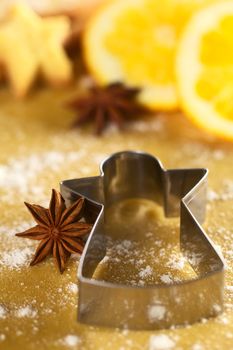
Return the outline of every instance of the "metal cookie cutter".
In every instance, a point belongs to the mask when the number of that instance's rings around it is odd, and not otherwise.
[[[79,266],[78,273],[79,285],[78,318],[80,322],[100,326],[147,330],[167,328],[173,325],[190,324],[201,319],[217,315],[223,310],[224,263],[201,226],[205,216],[206,192],[208,169],[185,169],[165,170],[158,159],[149,154],[138,152],[125,151],[111,155],[100,166],[100,176],[80,179],[66,180],[61,183],[61,192],[68,206],[79,197],[84,196],[87,200],[88,209],[92,214],[95,223],[87,242]],[[106,238],[105,225],[105,210],[115,203],[128,198],[144,198],[152,200],[164,207],[165,217],[171,217],[180,216],[180,246],[183,253],[196,273],[198,277],[191,280],[167,285],[161,284],[146,286],[133,286],[110,283],[92,278],[97,266],[104,257],[106,252]],[[152,307],[155,312],[155,318],[148,317]]]

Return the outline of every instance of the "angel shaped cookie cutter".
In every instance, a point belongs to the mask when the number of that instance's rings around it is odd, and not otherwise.
[[[221,312],[223,308],[224,262],[201,226],[205,216],[206,194],[208,169],[179,169],[165,170],[158,159],[148,153],[124,151],[112,155],[103,162],[100,167],[100,176],[61,181],[61,192],[68,206],[78,198],[83,195],[87,200],[88,211],[92,213],[95,223],[87,241],[78,269],[79,288],[78,311],[78,320],[82,323],[100,326],[147,330],[168,328],[174,325],[191,324],[205,318],[215,316]],[[173,217],[180,216],[180,249],[192,267],[197,273],[197,278],[167,285],[159,284],[146,286],[130,286],[93,279],[93,275],[98,265],[105,256],[106,252],[105,210],[115,203],[128,198],[144,198],[155,201],[164,208],[165,217]],[[158,311],[158,317],[149,317],[150,310],[159,311],[163,307],[163,316]],[[193,259],[196,254],[201,258]]]

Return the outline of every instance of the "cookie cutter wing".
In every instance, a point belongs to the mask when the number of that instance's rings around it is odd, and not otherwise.
[[[206,234],[201,225],[205,217],[206,193],[208,169],[185,169],[165,170],[158,159],[146,153],[139,152],[123,151],[112,155],[101,164],[100,171],[100,176],[95,177],[62,181],[61,186],[61,192],[68,206],[82,195],[87,199],[88,210],[91,214],[95,223],[87,242],[78,269],[79,289],[78,316],[79,322],[100,326],[147,330],[168,328],[174,325],[190,324],[205,318],[217,315],[223,310],[224,263]],[[105,210],[113,204],[122,200],[135,197],[151,199],[164,207],[165,217],[173,217],[180,216],[180,240],[181,250],[197,274],[197,278],[190,280],[167,285],[161,284],[150,286],[132,286],[112,283],[94,279],[92,277],[98,265],[105,256],[106,250],[106,235],[104,221]]]

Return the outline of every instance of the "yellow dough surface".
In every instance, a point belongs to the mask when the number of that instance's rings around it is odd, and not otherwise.
[[[47,89],[41,89],[23,101],[15,101],[7,90],[0,89],[0,140],[1,144],[0,163],[0,350],[70,350],[74,349],[87,350],[226,350],[233,349],[233,164],[233,145],[229,143],[221,143],[203,134],[193,126],[179,113],[171,115],[161,114],[135,121],[127,125],[124,132],[119,132],[112,126],[99,138],[92,135],[92,130],[88,127],[81,130],[70,130],[73,114],[64,108],[64,102],[74,91],[54,91]],[[16,237],[14,233],[25,230],[33,224],[32,219],[23,204],[24,201],[47,206],[52,188],[59,188],[59,182],[65,179],[98,175],[99,171],[99,163],[107,156],[114,152],[122,150],[142,150],[159,157],[166,168],[189,167],[206,167],[210,169],[207,214],[205,225],[206,231],[226,260],[226,279],[224,293],[224,313],[213,319],[205,319],[193,325],[157,331],[134,331],[93,327],[77,323],[77,307],[78,289],[76,276],[79,256],[72,256],[63,275],[59,273],[53,263],[52,257],[33,267],[28,266],[37,242]],[[113,211],[111,219],[116,228],[121,221],[121,230],[117,230],[114,239],[109,242],[106,259],[102,261],[96,272],[95,278],[121,283],[136,284],[172,283],[178,280],[194,277],[194,272],[188,264],[182,260],[178,247],[178,219],[164,219],[161,209],[151,202],[134,200],[119,204]],[[135,235],[130,238],[126,234],[129,227],[135,229]]]

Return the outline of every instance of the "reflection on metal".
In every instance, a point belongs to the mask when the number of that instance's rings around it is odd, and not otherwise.
[[[217,315],[223,310],[224,263],[201,226],[205,216],[206,192],[208,170],[204,169],[186,169],[164,170],[159,160],[149,154],[138,152],[124,151],[112,155],[101,164],[101,176],[81,179],[68,180],[61,182],[61,192],[68,206],[79,197],[84,196],[87,200],[88,210],[95,224],[86,244],[78,269],[79,287],[79,297],[78,318],[80,322],[100,326],[134,329],[158,329],[167,328],[173,325],[190,324],[201,319]],[[106,235],[111,234],[105,232],[104,215],[107,208],[117,202],[129,198],[144,198],[152,200],[164,207],[165,216],[170,217],[180,216],[180,242],[182,251],[196,273],[198,277],[194,279],[169,285],[159,284],[147,286],[131,286],[100,281],[92,278],[99,263],[104,257],[106,252]],[[151,307],[155,310],[157,306],[162,307],[164,311],[162,316],[150,318],[149,311]]]

